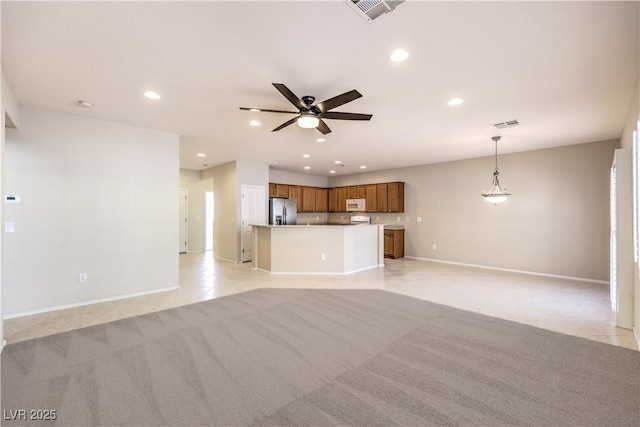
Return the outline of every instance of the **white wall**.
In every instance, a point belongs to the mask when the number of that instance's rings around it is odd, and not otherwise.
[[[269,172],[269,182],[304,186],[308,186],[326,188],[328,187],[329,178],[327,177],[295,173],[270,169]]]
[[[19,126],[20,121],[19,112],[19,106],[3,70],[1,72],[1,79],[0,100],[1,104],[0,113],[2,118],[1,129],[0,154],[0,182],[4,190],[4,158],[5,136],[5,125],[9,125],[13,127]],[[3,230],[0,233],[0,352],[4,347],[5,342],[4,339],[3,328],[2,291],[3,287],[2,276],[2,244],[4,236]],[[4,203],[0,203],[0,224],[4,224]]]
[[[497,207],[484,201],[480,194],[490,187],[494,166],[493,157],[489,157],[331,178],[330,185],[337,186],[396,181],[405,181],[405,214],[371,214],[374,220],[379,216],[381,222],[405,225],[405,255],[410,256],[540,273],[608,281],[609,227],[609,172],[614,151],[620,141],[608,141],[498,156],[501,182],[514,196]],[[416,222],[419,215],[423,222]]]
[[[200,180],[200,171],[180,169],[180,188],[188,190],[188,203],[187,207],[188,213],[187,224],[188,226],[187,249],[190,252],[204,251],[206,224],[205,195],[206,191],[213,191],[213,179]]]
[[[4,192],[22,196],[22,205],[5,205],[5,220],[15,223],[15,232],[5,234],[2,253],[3,311],[4,316],[44,311],[70,305],[176,288],[178,284],[178,255],[176,251],[178,210],[176,199],[179,177],[179,139],[177,135],[38,109],[22,109],[20,130],[7,129],[6,136]],[[88,283],[79,285],[77,277],[80,272],[88,273]]]
[[[621,137],[621,146],[625,148],[633,148],[633,130],[636,129],[637,123],[640,118],[640,78],[636,84],[633,98]],[[635,337],[638,344],[640,347],[640,280],[639,276],[640,272],[640,266],[635,262],[634,269],[634,294],[633,298],[634,300],[633,309],[634,313],[633,318],[633,328]]]

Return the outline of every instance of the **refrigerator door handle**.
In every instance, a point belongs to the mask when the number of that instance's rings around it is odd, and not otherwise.
[[[283,204],[283,225],[286,225],[287,223],[287,211],[286,204]]]

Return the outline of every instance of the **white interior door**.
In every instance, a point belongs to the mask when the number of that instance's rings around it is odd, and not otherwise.
[[[242,262],[252,261],[253,257],[252,251],[253,247],[252,224],[261,225],[265,224],[266,216],[265,186],[246,186],[242,185],[242,221],[241,258]]]
[[[181,188],[178,193],[179,217],[179,230],[178,253],[187,253],[187,235],[188,237],[187,228],[187,190]]]

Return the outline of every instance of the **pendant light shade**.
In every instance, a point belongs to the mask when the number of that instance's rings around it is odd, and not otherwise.
[[[500,136],[496,136],[491,138],[495,143],[495,169],[493,175],[493,179],[491,188],[487,191],[481,194],[487,202],[496,204],[503,202],[508,199],[512,195],[505,190],[501,188],[499,180],[499,173],[497,159],[497,143],[501,138]]]

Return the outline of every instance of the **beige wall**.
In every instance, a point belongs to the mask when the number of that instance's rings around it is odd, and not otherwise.
[[[217,257],[236,262],[239,249],[239,242],[236,236],[236,206],[237,194],[236,161],[217,166],[201,171],[200,179],[213,179],[214,203],[214,253]]]
[[[22,196],[22,204],[4,206],[5,221],[15,223],[15,232],[4,234],[2,255],[3,311],[4,316],[35,312],[178,287],[178,255],[174,244],[178,240],[176,195],[178,190],[179,140],[177,135],[38,109],[22,109],[20,129],[6,129],[3,192]],[[77,283],[80,272],[89,274],[87,284]]]
[[[187,223],[188,227],[187,248],[188,252],[203,251],[205,244],[206,217],[205,202],[205,195],[206,191],[213,191],[213,181],[211,178],[202,180],[200,177],[200,171],[180,169],[180,188],[188,191],[188,219]]]
[[[485,202],[479,194],[490,187],[493,169],[493,157],[474,159],[330,178],[329,186],[337,186],[396,181],[405,181],[405,214],[372,214],[374,221],[405,225],[405,254],[409,256],[548,274],[576,277],[602,281],[608,281],[609,221],[609,172],[614,150],[620,141],[606,141],[499,156],[501,183],[514,195],[507,201],[497,206]]]

